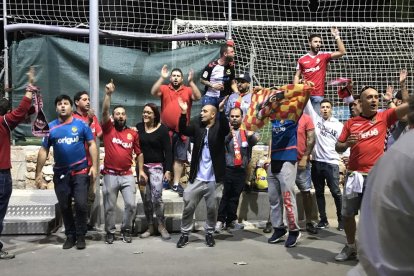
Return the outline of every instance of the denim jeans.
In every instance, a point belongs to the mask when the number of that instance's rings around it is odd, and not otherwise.
[[[0,235],[1,235],[3,228],[3,223],[5,216],[7,212],[8,205],[12,192],[12,182],[10,170],[1,170],[0,173]],[[0,249],[2,248],[2,244],[0,241]]]
[[[66,236],[83,236],[87,231],[87,208],[88,188],[90,180],[89,176],[86,174],[71,175],[71,170],[67,174],[59,174],[55,173],[53,180],[55,184],[55,191],[59,204],[65,228],[65,232]],[[75,205],[75,214],[73,214],[72,207],[72,198],[74,199]]]
[[[213,97],[205,95],[204,95],[201,100],[201,105],[202,107],[209,104],[210,105],[214,105],[217,109],[220,103],[224,98],[225,97]]]
[[[245,185],[246,174],[246,170],[243,168],[235,168],[227,167],[225,173],[223,193],[219,206],[218,211],[218,216],[217,220],[228,224],[237,219],[237,210],[241,193]]]
[[[313,161],[311,171],[312,181],[314,185],[318,209],[319,211],[321,221],[327,221],[327,218],[325,206],[326,205],[325,200],[324,192],[325,188],[325,181],[329,188],[334,200],[336,208],[338,220],[342,219],[341,211],[342,207],[342,195],[339,186],[339,166],[335,164],[317,161]]]

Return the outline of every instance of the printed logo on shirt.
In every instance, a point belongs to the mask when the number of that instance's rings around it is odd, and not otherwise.
[[[286,130],[286,127],[282,127],[284,126],[280,127],[274,127],[273,126],[272,131],[277,134],[283,132],[287,131]]]
[[[133,138],[132,134],[128,133],[127,135],[127,139],[130,140],[134,139]]]
[[[379,132],[377,128],[375,128],[369,131],[365,132],[364,132],[360,134],[360,138],[363,139],[369,138],[375,136],[376,136],[380,133]]]
[[[202,76],[203,78],[207,78],[208,74],[207,70],[206,72],[205,70]]]
[[[75,134],[76,135],[78,130],[76,126],[73,126],[71,129],[73,134]]]
[[[331,136],[337,137],[337,131],[333,129],[329,128],[328,128],[320,122],[319,123],[318,121],[317,126],[320,130],[320,134],[326,137],[329,135],[327,134],[333,135]]]
[[[226,72],[227,75],[230,75],[231,74],[231,70],[229,69],[227,69]]]
[[[302,63],[306,64],[310,62],[311,61],[305,61]]]
[[[112,142],[112,143],[120,145],[124,148],[132,148],[132,142],[128,143],[124,142],[118,138],[113,137]]]
[[[66,137],[66,136],[63,138],[61,138],[57,140],[57,144],[64,144],[71,145],[73,143],[79,142],[79,136],[71,137]]]
[[[320,63],[320,59],[318,57],[316,60],[316,64],[319,64]]]
[[[320,70],[319,64],[318,66],[310,68],[304,70],[305,73],[311,72],[315,72]]]

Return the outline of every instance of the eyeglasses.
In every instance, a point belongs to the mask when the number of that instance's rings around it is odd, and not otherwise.
[[[149,111],[145,111],[144,109],[143,114],[147,114],[150,115],[154,113],[155,112]]]

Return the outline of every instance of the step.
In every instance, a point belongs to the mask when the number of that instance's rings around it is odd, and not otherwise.
[[[45,234],[47,235],[55,231],[61,226],[60,219],[56,219],[55,217],[45,217],[37,216],[33,217],[27,216],[19,218],[16,217],[5,219],[4,224],[2,235],[6,235],[29,234]]]
[[[14,189],[9,202],[8,209],[4,221],[4,228],[2,234],[49,234],[57,229],[61,223],[61,217],[56,196],[53,190],[18,190]]]

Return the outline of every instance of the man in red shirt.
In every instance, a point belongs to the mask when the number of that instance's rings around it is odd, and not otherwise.
[[[409,111],[408,104],[404,103],[395,108],[389,109],[378,113],[379,95],[376,89],[367,85],[362,89],[360,94],[361,114],[348,120],[344,125],[342,132],[336,144],[336,151],[343,152],[349,147],[351,148],[348,166],[347,180],[345,182],[344,192],[342,206],[342,213],[347,243],[341,252],[334,258],[338,261],[344,261],[356,258],[356,248],[355,241],[356,225],[355,216],[357,215],[361,205],[366,177],[376,162],[384,152],[384,143],[387,132],[387,128],[406,115]]]
[[[115,233],[116,229],[115,224],[116,206],[118,193],[121,192],[125,203],[125,207],[121,229],[124,243],[132,243],[131,233],[132,229],[132,222],[136,207],[136,186],[134,177],[131,168],[133,161],[133,152],[138,157],[137,164],[143,164],[143,156],[140,149],[138,133],[127,127],[126,122],[127,118],[124,106],[115,106],[112,113],[113,121],[111,120],[109,111],[112,93],[115,91],[115,85],[111,82],[105,86],[105,93],[102,110],[102,122],[103,138],[105,150],[104,166],[102,173],[104,176],[103,193],[105,220],[106,244],[112,244],[115,238]],[[142,165],[139,169],[140,173],[143,172]]]
[[[322,44],[322,40],[321,36],[317,34],[313,34],[309,36],[309,40],[310,52],[298,59],[296,73],[294,77],[294,84],[300,83],[300,77],[302,74],[303,81],[309,81],[314,83],[315,87],[310,98],[314,110],[320,110],[320,103],[324,97],[326,72],[328,64],[332,59],[337,59],[345,55],[346,51],[344,44],[339,35],[339,30],[336,28],[332,28],[331,32],[335,39],[337,44],[338,50],[334,52],[321,52],[320,49]]]
[[[312,199],[310,191],[311,189],[311,178],[310,159],[310,155],[315,145],[315,127],[310,116],[306,114],[302,114],[301,118],[299,119],[297,133],[297,152],[298,162],[296,178],[295,182],[301,193],[303,206],[305,212],[306,222],[306,231],[311,234],[317,234],[318,232],[311,220],[312,212]]]
[[[28,85],[24,96],[17,108],[10,112],[10,102],[5,98],[0,99],[0,177],[0,236],[3,229],[3,222],[7,211],[8,205],[12,192],[12,181],[10,169],[11,169],[11,146],[10,142],[11,138],[10,133],[18,124],[24,120],[28,112],[32,102],[33,91],[37,91],[36,86]],[[3,245],[0,241],[0,259],[11,259],[15,257],[14,254],[10,254],[2,249]]]
[[[100,138],[102,135],[102,129],[99,123],[97,118],[94,113],[94,110],[90,108],[90,99],[88,93],[85,91],[80,91],[75,94],[74,99],[74,104],[76,109],[73,113],[73,117],[83,120],[90,128],[96,141],[96,137]],[[91,212],[93,204],[95,200],[95,193],[96,183],[90,183],[88,190],[88,203],[87,201],[88,209],[88,221],[87,226],[88,230],[92,230],[94,222],[91,216]],[[85,145],[87,156],[88,164],[89,168],[92,164],[88,148],[86,142]]]
[[[178,123],[181,112],[178,102],[178,98],[180,98],[188,105],[187,114],[187,121],[190,121],[192,102],[197,101],[201,98],[201,93],[193,80],[193,71],[190,70],[188,78],[189,87],[183,84],[184,77],[182,71],[178,68],[171,69],[170,84],[163,84],[164,80],[170,75],[166,64],[164,65],[161,70],[160,78],[155,82],[151,90],[152,95],[160,98],[161,102],[161,122],[169,128],[172,139],[172,144],[174,160],[173,171],[174,169],[173,190],[182,196],[184,189],[179,183],[187,157],[187,152],[189,145],[189,138],[179,133],[178,127]]]

